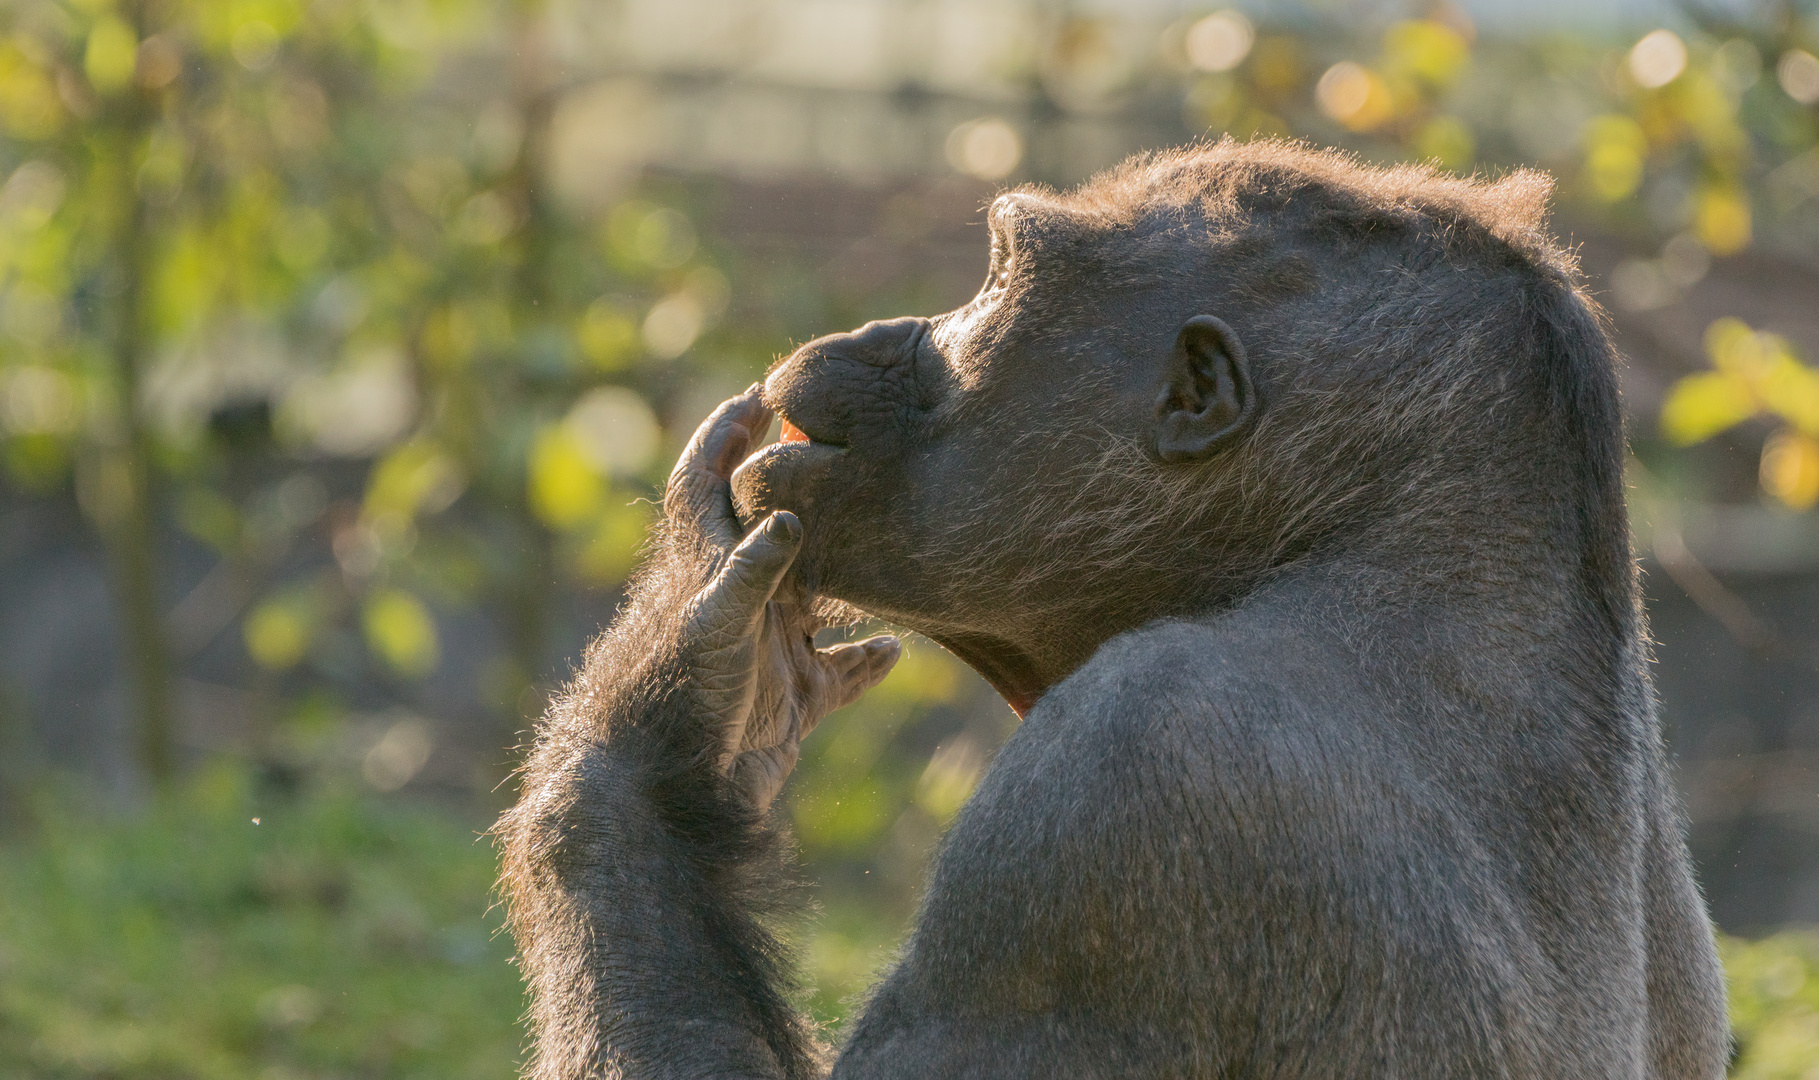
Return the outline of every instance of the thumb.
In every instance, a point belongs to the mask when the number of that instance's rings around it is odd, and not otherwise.
[[[727,625],[748,634],[753,629],[765,606],[777,590],[800,548],[803,531],[799,518],[787,511],[776,511],[743,539],[733,551],[728,561],[706,591],[706,607]]]

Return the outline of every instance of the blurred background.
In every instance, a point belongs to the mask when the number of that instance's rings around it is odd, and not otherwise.
[[[1538,165],[1557,176],[1556,228],[1576,246],[1625,353],[1634,511],[1658,651],[1657,676],[1702,880],[1726,940],[1743,1077],[1819,1077],[1819,764],[1819,54],[1819,4],[1785,0],[1515,0],[1256,3],[1237,8],[1132,0],[0,0],[0,1074],[37,1077],[509,1077],[520,1057],[522,998],[490,890],[495,857],[482,832],[511,797],[523,734],[619,601],[670,461],[697,421],[799,342],[870,319],[962,304],[985,274],[984,204],[1006,184],[1069,185],[1135,151],[1221,136],[1289,135],[1465,173]],[[822,913],[800,927],[809,1009],[836,1028],[911,919],[926,856],[1016,719],[969,670],[915,639],[887,683],[817,732],[785,798]]]

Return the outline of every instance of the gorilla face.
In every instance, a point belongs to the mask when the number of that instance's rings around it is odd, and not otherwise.
[[[808,541],[798,565],[808,588],[926,633],[964,656],[997,682],[990,667],[1036,663],[1027,646],[1012,648],[1040,620],[1045,634],[1085,652],[1119,630],[1089,598],[1131,596],[1130,582],[1103,580],[1091,552],[1051,550],[1068,525],[1096,522],[1113,533],[1132,482],[1131,461],[1148,470],[1209,457],[1244,428],[1257,407],[1237,337],[1223,322],[1203,314],[1205,290],[1181,288],[1186,245],[1165,235],[1114,235],[1075,211],[1025,195],[1006,195],[991,210],[992,251],[989,278],[970,304],[938,317],[891,319],[809,342],[769,374],[764,397],[785,421],[785,439],[753,455],[732,478],[738,511],[748,521],[769,510],[791,509],[806,521]],[[1119,485],[1104,482],[1108,454],[1126,463]]]

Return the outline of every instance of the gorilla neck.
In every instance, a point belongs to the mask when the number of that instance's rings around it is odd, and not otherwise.
[[[1078,663],[1040,657],[1003,638],[979,633],[932,631],[928,636],[978,672],[1006,701],[1021,719],[1050,687],[1077,667]]]
[[[1559,546],[1536,542],[1527,523],[1511,522],[1508,529],[1480,525],[1473,533],[1403,528],[1383,544],[1363,543],[1331,559],[1311,553],[1286,565],[1244,574],[1215,573],[1198,582],[1172,578],[1167,589],[1152,581],[1085,584],[1074,578],[1075,592],[1124,598],[1126,604],[1065,611],[1057,605],[1035,603],[1019,617],[1006,619],[1001,607],[988,628],[959,625],[952,612],[937,625],[911,625],[974,668],[1021,717],[1053,686],[1087,662],[1107,640],[1160,619],[1216,620],[1240,607],[1278,609],[1278,614],[1323,625],[1371,651],[1443,648],[1463,664],[1482,664],[1494,657],[1512,670],[1579,671],[1590,685],[1607,683],[1635,627],[1619,624],[1593,642],[1574,621],[1574,612],[1626,609],[1628,597],[1592,595],[1603,591],[1573,571],[1582,559]],[[1179,566],[1192,563],[1185,552]]]

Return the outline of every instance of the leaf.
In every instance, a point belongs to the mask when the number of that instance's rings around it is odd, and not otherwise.
[[[84,70],[91,84],[101,93],[112,93],[130,85],[136,66],[138,41],[131,27],[117,17],[107,16],[98,20],[90,31],[84,55]]]
[[[1384,36],[1384,64],[1391,69],[1412,74],[1433,85],[1443,86],[1452,82],[1463,70],[1470,58],[1469,44],[1458,32],[1439,22],[1429,19],[1402,20],[1389,27]]]
[[[1792,509],[1805,510],[1819,503],[1819,440],[1797,431],[1783,430],[1775,433],[1766,441],[1760,460],[1760,482],[1766,492]]]
[[[603,509],[591,535],[576,555],[576,569],[582,578],[603,585],[617,584],[628,576],[644,541],[650,522],[649,510],[641,504],[622,505],[609,502]]]
[[[533,512],[550,527],[564,530],[573,528],[591,519],[603,503],[607,488],[605,481],[590,462],[582,443],[566,424],[556,424],[545,428],[535,439],[528,461],[528,498]]]
[[[461,493],[465,481],[453,461],[430,440],[416,439],[396,447],[375,465],[369,477],[364,509],[367,516],[374,518],[389,517],[409,521],[421,511],[436,513],[450,505]]]
[[[1787,420],[1806,435],[1819,436],[1819,372],[1799,362],[1794,356],[1786,341],[1775,335],[1761,334],[1769,359],[1756,384],[1756,391],[1766,409]]]
[[[1686,446],[1700,442],[1754,415],[1757,411],[1757,401],[1747,382],[1735,374],[1722,371],[1692,374],[1679,380],[1670,391],[1662,410],[1660,424],[1663,435],[1676,445]]]
[[[438,635],[434,621],[427,609],[417,598],[401,589],[389,588],[377,591],[368,598],[363,611],[363,626],[369,648],[397,672],[408,677],[423,677],[435,669],[440,660]]]
[[[1712,187],[1699,194],[1695,207],[1695,232],[1701,242],[1715,255],[1723,256],[1739,252],[1748,246],[1752,237],[1752,217],[1748,196],[1742,190],[1726,187]]]
[[[285,670],[295,666],[307,653],[313,639],[318,619],[312,596],[307,592],[294,591],[265,600],[252,610],[243,625],[243,638],[249,654],[261,666],[270,670]]]

